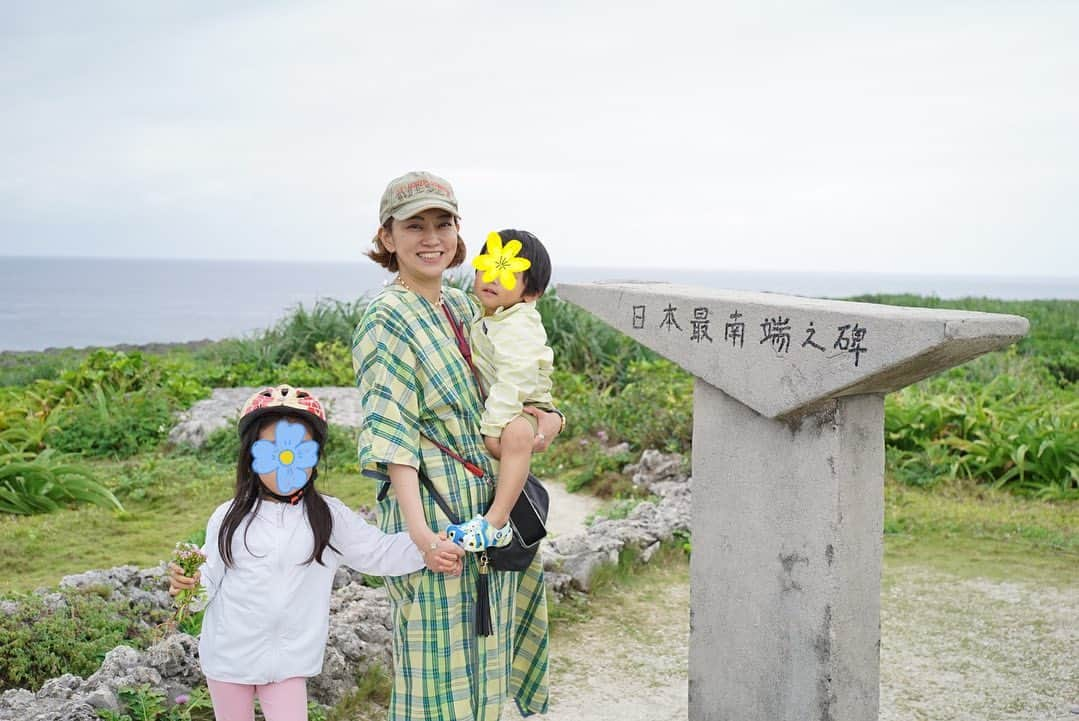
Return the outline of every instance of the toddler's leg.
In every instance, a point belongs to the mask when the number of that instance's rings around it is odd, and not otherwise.
[[[496,438],[489,436],[483,436],[486,449],[491,456],[496,459],[501,459],[501,445],[500,438]]]
[[[267,721],[307,721],[307,702],[306,679],[302,677],[293,677],[279,682],[258,686],[257,691],[263,715]]]
[[[255,689],[253,685],[231,683],[207,679],[207,684],[213,707],[215,718],[219,721],[254,721],[254,701]]]
[[[519,416],[506,425],[499,440],[501,455],[495,498],[485,517],[496,528],[503,528],[507,522],[512,509],[525,484],[529,470],[533,443],[535,434],[532,424],[524,417]]]

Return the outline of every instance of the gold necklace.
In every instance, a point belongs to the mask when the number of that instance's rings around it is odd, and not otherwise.
[[[396,283],[399,284],[407,290],[417,295],[426,299],[426,297],[411,288],[403,279],[399,273],[395,280]],[[440,287],[437,303],[439,306],[443,306],[443,293]]]

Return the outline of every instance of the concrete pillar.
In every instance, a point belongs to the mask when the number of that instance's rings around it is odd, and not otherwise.
[[[876,721],[879,695],[879,607],[883,509],[883,396],[870,394],[839,399],[791,424],[766,418],[704,381],[696,381],[694,404],[690,672],[690,717],[696,721],[767,719],[774,721]]]
[[[916,309],[649,283],[560,284],[558,293],[696,375],[694,400],[690,671],[690,721],[873,721],[879,717],[879,622],[883,508],[883,394],[1020,339],[1029,330],[1027,320],[1014,316],[934,309]]]

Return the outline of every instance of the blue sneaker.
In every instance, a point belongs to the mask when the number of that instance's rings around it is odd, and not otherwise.
[[[481,514],[462,524],[451,524],[445,528],[448,537],[455,543],[461,546],[467,551],[477,553],[492,547],[504,547],[510,543],[512,536],[512,528],[508,521],[502,529],[495,529]]]

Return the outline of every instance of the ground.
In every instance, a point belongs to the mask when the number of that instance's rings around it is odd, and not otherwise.
[[[1079,587],[1075,572],[1060,569],[1077,561],[1064,557],[1053,563],[1024,564],[1020,553],[981,551],[983,558],[972,550],[969,563],[944,562],[932,546],[916,548],[901,542],[886,557],[882,582],[881,721],[1035,721],[1079,719],[1070,709],[1079,703]],[[677,553],[668,553],[661,560],[600,591],[583,616],[556,622],[552,636],[551,707],[543,721],[682,721],[687,718],[687,669],[689,618],[689,563]],[[504,721],[517,721],[521,718],[513,708],[503,714]],[[559,505],[572,505],[578,496],[568,495]]]

